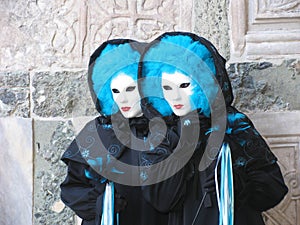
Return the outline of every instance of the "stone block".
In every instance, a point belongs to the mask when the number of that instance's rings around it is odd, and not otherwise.
[[[65,178],[67,171],[67,166],[60,160],[61,156],[73,139],[77,133],[79,133],[88,121],[92,120],[92,117],[82,117],[80,118],[72,118],[72,120],[63,121],[61,120],[54,121],[36,120],[34,122],[34,147],[35,151],[34,186],[34,224],[41,224],[50,225],[54,224],[59,225],[70,225],[81,224],[81,219],[77,216],[75,216],[74,212],[63,203],[60,198],[60,188],[59,186]]]
[[[90,95],[89,88],[87,82],[87,75],[85,71],[73,72],[61,71],[63,72],[38,72],[34,74],[32,83],[34,90],[32,94],[33,102],[33,113],[38,116],[43,117],[66,117],[70,118],[79,116],[94,115],[98,114],[93,103]]]
[[[265,111],[267,110],[271,111],[290,110],[299,110],[300,106],[299,95],[295,94],[300,88],[299,60],[288,60],[279,65],[278,65],[267,62],[259,63],[244,63],[230,64],[228,71],[231,81],[235,98],[234,105],[239,109],[245,112]]]
[[[298,203],[300,198],[300,176],[299,178],[300,170],[300,111],[294,111],[292,112],[284,112],[252,113],[248,115],[255,125],[258,131],[264,136],[272,151],[278,159],[278,163],[281,169],[285,182],[289,189],[288,193],[280,204],[264,213],[265,225],[280,225],[284,224],[295,225],[300,225],[299,213],[300,207]]]
[[[299,21],[300,17],[300,6],[298,0],[283,0],[279,1],[273,0],[258,0],[246,1],[232,0],[230,2],[229,13],[231,52],[230,58],[231,62],[254,61],[268,60],[281,61],[284,59],[294,59],[300,57],[300,47],[299,43],[300,39],[300,25]]]
[[[199,35],[209,40],[217,48],[220,53],[224,58],[229,59],[230,54],[229,49],[229,32],[228,13],[227,11],[228,7],[228,1],[224,0],[204,0],[206,1],[200,0],[194,0],[194,26],[193,31]]]
[[[29,73],[25,72],[0,72],[0,117],[8,116],[29,117],[30,113],[29,104],[30,106],[29,93]]]
[[[73,127],[71,121],[56,121],[34,120],[34,142],[35,158],[34,165],[35,163],[34,174],[34,206],[33,210],[34,224],[39,224],[50,225],[54,224],[59,225],[75,225],[74,213],[60,201],[60,185],[65,178],[67,171],[66,165],[60,160],[61,156],[73,139],[74,135]]]
[[[33,189],[32,185],[33,181],[33,147],[32,124],[32,119],[16,118],[0,118],[0,150],[1,154],[0,159],[0,209],[1,215],[0,220],[0,224],[7,225],[11,224],[26,225],[32,224],[32,203]]]
[[[0,24],[1,29],[0,44],[0,63],[1,67],[9,69],[37,69],[53,67],[58,68],[85,68],[92,52],[104,41],[115,38],[129,38],[147,41],[166,31],[183,30],[192,31],[193,5],[193,0],[146,0],[98,1],[92,0],[82,1],[78,0],[54,1],[41,0],[37,1],[28,1],[24,0],[8,1],[0,1],[0,9],[1,13]]]

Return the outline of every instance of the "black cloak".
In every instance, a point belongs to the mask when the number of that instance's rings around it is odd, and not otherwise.
[[[230,145],[233,168],[234,188],[234,225],[264,225],[261,213],[275,206],[284,198],[288,190],[285,184],[275,156],[247,116],[240,112],[232,106],[233,96],[230,83],[225,66],[225,60],[211,43],[203,38],[191,33],[175,32],[169,32],[162,35],[148,45],[140,63],[139,78],[147,78],[147,71],[151,70],[143,60],[147,57],[147,53],[155,48],[160,48],[160,44],[164,38],[171,38],[190,37],[192,44],[202,45],[211,53],[205,56],[213,60],[216,79],[221,90],[224,100],[226,128],[223,141]],[[202,157],[207,157],[204,152],[210,136],[218,129],[212,126],[210,116],[204,115],[198,107],[196,116],[192,113],[173,121],[179,136],[186,135],[184,139],[180,140],[176,150],[187,152],[193,147],[189,137],[194,126],[201,126],[197,145],[195,151],[186,166],[170,178],[155,185],[149,186],[143,186],[143,193],[148,202],[159,211],[169,214],[169,225],[219,225],[219,216],[214,179],[215,162],[217,154],[213,154],[212,163],[203,171],[197,170]],[[169,157],[174,153],[172,149],[164,155],[148,152],[143,152],[143,160],[153,165]],[[156,61],[160,61],[162,53],[168,62],[168,49],[163,47]],[[176,57],[182,65],[185,48]],[[204,75],[200,72],[190,75],[202,79]],[[212,104],[218,116],[219,105]],[[190,68],[198,65],[190,65],[187,62],[186,67]],[[152,104],[151,101],[143,104]],[[175,56],[170,54],[170,58]],[[151,60],[155,60],[152,55]]]
[[[125,119],[119,111],[113,115],[103,115],[101,106],[107,104],[97,97],[97,93],[94,89],[94,85],[92,77],[95,61],[100,57],[103,50],[108,45],[113,45],[117,46],[129,44],[134,51],[141,52],[145,45],[132,40],[122,39],[108,41],[102,44],[94,53],[90,58],[89,67],[89,82],[92,96],[98,110],[102,115],[89,122],[81,131],[73,141],[63,155],[62,160],[68,165],[68,172],[64,181],[61,185],[61,198],[64,203],[74,211],[77,215],[83,219],[82,225],[100,225],[103,205],[103,195],[105,188],[105,184],[112,178],[114,182],[115,190],[115,212],[119,212],[119,225],[167,225],[167,214],[157,210],[144,199],[142,193],[141,186],[130,186],[131,178],[133,183],[139,183],[134,181],[137,175],[133,172],[119,165],[117,162],[121,162],[133,166],[138,166],[140,158],[140,151],[135,150],[137,145],[133,139],[142,140],[148,136],[149,131],[148,126],[149,120],[144,116],[131,119]],[[173,143],[177,142],[177,135],[169,133],[169,140],[165,140],[159,145],[163,148],[174,149]],[[127,60],[128,55],[123,55],[123,57],[110,59],[116,64]],[[141,143],[137,148],[148,149],[146,141],[142,147]],[[124,184],[123,176],[127,176],[125,181],[129,184]],[[103,78],[103,82],[107,81]]]

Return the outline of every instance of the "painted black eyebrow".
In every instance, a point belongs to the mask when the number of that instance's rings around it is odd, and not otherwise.
[[[131,91],[135,90],[136,86],[130,86],[126,88],[127,93],[128,92],[132,92]]]
[[[165,85],[162,87],[166,90],[172,90],[172,86],[171,88],[169,85]]]
[[[189,87],[190,83],[182,83],[182,85],[181,83],[179,87],[181,88],[185,88]]]

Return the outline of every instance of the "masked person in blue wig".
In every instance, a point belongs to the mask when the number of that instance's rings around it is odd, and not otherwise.
[[[288,191],[275,157],[248,117],[232,106],[233,96],[229,79],[225,67],[225,61],[209,41],[192,33],[170,32],[162,35],[148,45],[142,57],[139,75],[144,80],[141,84],[141,95],[145,98],[145,102],[164,116],[176,115],[173,126],[180,137],[179,142],[175,149],[163,154],[154,154],[150,151],[143,152],[143,160],[155,165],[177,153],[183,157],[189,152],[190,160],[181,168],[177,168],[178,172],[166,180],[151,186],[143,186],[143,194],[149,203],[158,210],[169,214],[169,225],[220,225],[225,224],[234,225],[264,225],[261,213],[273,207],[281,201]],[[151,97],[151,92],[159,93],[159,97]],[[177,165],[182,157],[177,157],[173,164]],[[199,135],[195,138],[193,133],[197,131]],[[161,168],[164,173],[169,168]]]
[[[97,109],[101,115],[88,123],[80,132],[62,156],[62,160],[68,165],[68,173],[65,180],[61,185],[61,200],[83,219],[82,225],[167,225],[167,214],[158,211],[144,199],[139,185],[140,179],[139,165],[141,150],[149,150],[151,137],[149,129],[149,119],[145,117],[140,102],[140,96],[137,81],[138,66],[140,55],[144,48],[145,44],[125,39],[118,39],[105,42],[96,50],[90,58],[88,76],[91,93]],[[177,135],[170,130],[167,138],[153,148],[161,149],[175,148],[177,141]]]

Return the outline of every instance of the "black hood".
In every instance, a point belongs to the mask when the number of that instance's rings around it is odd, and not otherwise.
[[[109,116],[116,112],[109,112],[109,109],[105,111],[104,107],[112,107],[112,98],[111,93],[103,89],[107,88],[106,86],[110,84],[110,78],[118,72],[128,69],[128,66],[132,66],[131,71],[131,75],[137,79],[138,62],[145,46],[145,43],[141,43],[134,40],[128,39],[114,39],[105,42],[100,45],[93,53],[90,58],[88,72],[88,82],[92,98],[95,104],[97,111],[104,116]],[[103,97],[99,96],[102,92]]]
[[[201,70],[205,67],[210,69],[214,75],[214,79],[219,83],[214,85],[220,87],[226,106],[230,106],[233,101],[233,96],[232,89],[226,69],[225,65],[226,61],[219,53],[213,45],[213,44],[204,38],[192,33],[184,32],[166,32],[147,45],[144,52],[141,57],[139,68],[139,79],[143,78],[145,81],[139,85],[141,94],[143,97],[147,97],[142,101],[144,105],[149,103],[159,110],[162,115],[165,111],[161,110],[167,103],[162,100],[157,104],[158,100],[147,98],[151,92],[159,92],[158,83],[161,81],[157,81],[155,85],[148,85],[152,82],[147,81],[147,78],[157,76],[161,72],[159,66],[151,64],[151,61],[156,61],[162,64],[172,64],[172,66],[181,70],[186,71],[193,67],[192,73],[188,73],[192,78],[196,78],[196,80],[203,80],[203,74],[201,74]],[[194,45],[204,51],[197,55],[198,60],[189,61],[191,57],[188,55],[197,54],[193,52]],[[186,39],[189,38],[190,42],[186,44],[183,39]],[[195,99],[204,94],[199,92]],[[160,93],[160,98],[163,99],[163,97]]]

